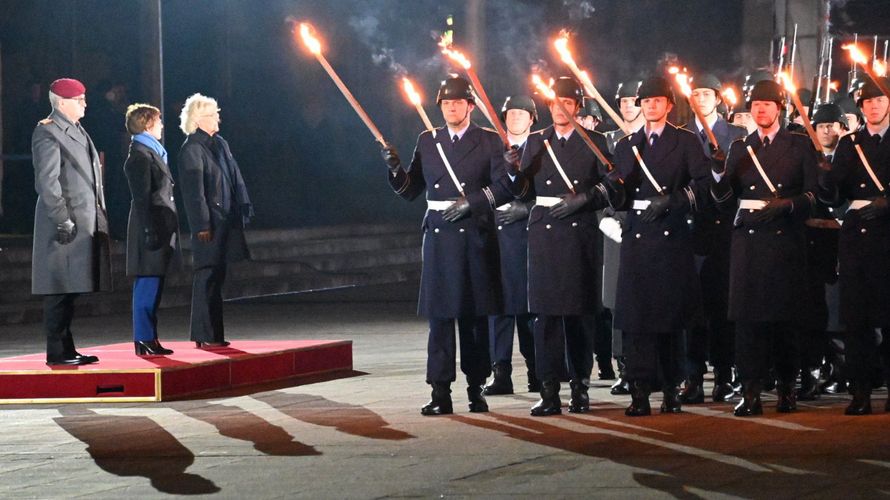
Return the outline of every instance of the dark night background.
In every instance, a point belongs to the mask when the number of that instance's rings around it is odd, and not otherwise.
[[[750,68],[742,67],[742,0],[688,0],[681,2],[654,0],[491,0],[482,2],[483,50],[476,53],[467,38],[466,1],[331,0],[326,2],[287,0],[162,0],[165,140],[175,172],[177,151],[183,139],[177,120],[183,100],[195,91],[217,98],[222,109],[221,133],[229,141],[243,171],[256,208],[255,227],[297,227],[345,223],[406,221],[419,224],[423,203],[406,203],[389,190],[377,144],[314,58],[294,43],[288,18],[312,21],[323,39],[325,55],[386,136],[409,159],[421,123],[413,108],[407,105],[397,85],[398,68],[403,66],[421,87],[427,110],[435,124],[442,122],[433,104],[437,84],[450,70],[435,46],[449,13],[455,16],[455,43],[472,57],[495,107],[510,93],[529,93],[527,78],[532,66],[539,66],[556,76],[564,71],[550,50],[549,41],[562,27],[574,31],[574,54],[603,94],[611,97],[618,82],[653,70],[666,53],[675,53],[689,70],[708,70],[737,85]],[[128,102],[151,102],[156,84],[149,69],[157,59],[152,1],[54,0],[1,0],[0,5],[0,43],[2,47],[3,151],[6,155],[0,232],[29,233],[35,196],[29,158],[30,138],[35,122],[50,113],[45,91],[49,82],[63,75],[80,79],[90,88],[85,126],[106,155],[106,191],[114,227],[122,235],[130,197],[121,170],[128,139],[123,131],[123,110]],[[890,26],[887,0],[833,2],[832,31],[878,33]],[[116,103],[102,102],[106,89],[116,92]],[[847,70],[836,65],[838,79]],[[766,51],[760,64],[769,63]]]

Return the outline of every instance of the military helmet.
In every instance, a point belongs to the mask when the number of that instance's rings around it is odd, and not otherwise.
[[[704,73],[700,74],[694,75],[690,86],[692,89],[705,88],[713,89],[717,95],[718,99],[721,98],[722,84],[718,78],[711,73]]]
[[[538,121],[538,117],[535,103],[531,97],[527,95],[516,95],[512,96],[508,96],[503,105],[501,111],[501,119],[506,120],[507,111],[513,109],[526,110],[531,116],[534,124]]]
[[[865,76],[859,75],[852,79],[849,85],[848,89],[848,93],[849,97],[854,98],[856,92],[862,89],[868,79]]]
[[[466,79],[459,77],[450,77],[442,81],[437,94],[436,105],[440,105],[442,100],[464,99],[471,103],[475,103],[475,98],[470,84]]]
[[[629,97],[636,98],[639,87],[642,82],[636,79],[634,80],[630,80],[620,83],[616,91],[615,100],[616,104],[620,106],[621,99]]]
[[[858,99],[856,101],[857,106],[861,107],[864,100],[879,97],[884,95],[880,88],[871,78],[868,78],[862,86]],[[890,87],[890,78],[886,77],[878,77],[885,87]]]
[[[582,117],[591,116],[595,118],[600,121],[603,121],[603,116],[599,104],[595,100],[591,99],[587,99],[584,104],[584,105],[579,114]]]
[[[583,104],[584,98],[584,93],[581,84],[573,78],[566,76],[562,76],[557,79],[552,88],[556,96],[562,98],[569,98],[573,99],[580,104]]]
[[[767,80],[770,81],[775,81],[775,75],[766,69],[761,68],[753,71],[748,75],[746,77],[742,87],[743,94],[747,97],[758,82]]]
[[[643,80],[637,91],[635,104],[639,108],[642,99],[654,97],[666,97],[670,103],[674,104],[675,102],[673,90],[671,85],[664,77],[656,76]]]
[[[776,102],[780,109],[784,108],[786,99],[785,89],[778,83],[772,80],[761,80],[754,85],[746,101],[746,109],[750,110],[752,101],[769,101]]]
[[[837,122],[842,124],[844,128],[848,128],[848,122],[844,110],[837,104],[827,103],[819,106],[813,115],[812,122],[813,126],[823,123],[832,123]]]

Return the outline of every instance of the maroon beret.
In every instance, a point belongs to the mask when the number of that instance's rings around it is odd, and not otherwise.
[[[50,91],[60,97],[68,99],[74,98],[85,94],[86,90],[85,86],[79,81],[75,79],[65,78],[54,80],[50,86]]]

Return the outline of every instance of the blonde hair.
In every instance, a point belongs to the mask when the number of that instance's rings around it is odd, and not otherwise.
[[[195,133],[198,127],[197,122],[198,115],[203,111],[209,109],[218,110],[217,100],[203,95],[199,93],[195,93],[186,99],[180,117],[180,128],[187,136]]]
[[[147,130],[156,120],[160,118],[160,110],[156,107],[147,104],[139,103],[129,105],[126,111],[125,125],[128,132],[132,135],[137,135]]]

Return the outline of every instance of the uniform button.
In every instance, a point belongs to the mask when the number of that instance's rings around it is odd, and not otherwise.
[[[751,190],[755,190],[755,186],[753,185],[751,185],[749,189]]]
[[[497,228],[498,230],[502,230],[503,228],[502,224],[501,226],[500,224]]]
[[[721,224],[721,220],[716,220],[715,223],[716,225],[720,225]]]
[[[435,233],[439,233],[440,231],[440,229],[439,228],[435,228],[434,231]]]
[[[635,238],[639,239],[640,237],[641,239],[641,235],[640,233],[636,233],[635,236]]]
[[[546,180],[545,184],[547,185],[551,185],[553,183],[549,180]]]
[[[575,185],[579,184],[579,181],[578,180],[574,180],[573,182]]]
[[[641,210],[637,210],[636,213],[638,215],[639,215],[643,212]]]
[[[551,229],[552,226],[549,224],[548,223],[545,227],[547,228],[545,229],[549,229],[547,230]]]
[[[434,188],[438,189],[439,188],[439,184],[437,182],[435,185],[434,183]]]
[[[640,192],[640,188],[636,188],[635,191],[636,192]]]
[[[781,235],[782,233],[782,231],[781,230],[777,230],[776,233],[776,235]]]
[[[662,190],[667,190],[667,186],[662,186]]]
[[[782,188],[784,186],[780,183],[779,183],[775,186],[778,188]]]
[[[573,222],[572,225],[572,227],[577,227],[578,225],[578,223],[577,222]]]
[[[749,209],[749,213],[754,213],[755,210],[753,209]]]
[[[465,230],[464,228],[460,228],[459,231],[460,232],[462,233],[466,231]]]
[[[861,233],[865,234],[866,232],[867,234],[867,230],[866,228],[862,228],[861,231]]]
[[[866,188],[866,184],[865,183],[861,183],[863,184],[860,184],[860,188]]]
[[[170,200],[173,201],[174,201],[174,196],[171,195]]]
[[[754,234],[755,233],[754,229],[749,229],[748,233],[750,234]]]
[[[670,232],[671,231],[666,230],[665,232],[664,230],[664,235],[667,236],[669,236]]]
[[[463,181],[460,185],[462,186],[460,187],[464,187],[466,186],[464,182]]]

